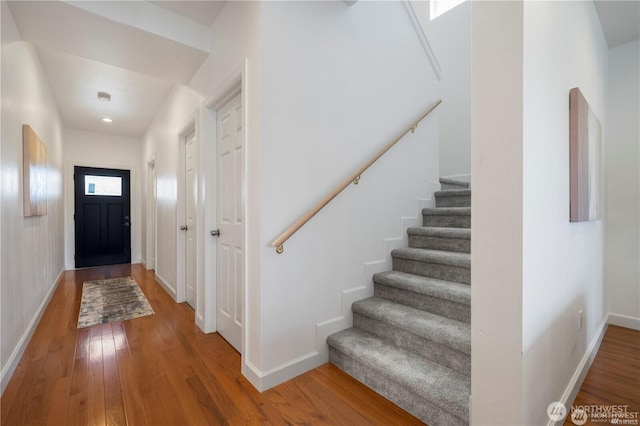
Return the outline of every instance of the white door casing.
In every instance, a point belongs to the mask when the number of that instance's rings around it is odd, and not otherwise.
[[[197,308],[197,273],[197,243],[196,238],[197,232],[197,224],[196,220],[197,208],[196,144],[195,129],[185,137],[185,194],[184,198],[185,202],[185,223],[186,227],[185,244],[185,276],[186,300],[189,305],[195,309]]]
[[[157,231],[156,225],[157,217],[156,219],[157,209],[157,189],[156,168],[155,159],[148,163],[149,167],[150,198],[150,202],[148,203],[149,209],[150,224],[149,228],[149,244],[147,248],[147,267],[150,269],[156,270],[157,268],[156,264],[157,260],[156,235]]]
[[[217,305],[216,309],[217,331],[237,350],[242,353],[242,336],[244,300],[244,264],[245,254],[244,239],[245,225],[244,221],[245,209],[243,192],[244,184],[244,127],[240,93],[220,108],[217,112],[217,212],[219,234],[217,252]]]

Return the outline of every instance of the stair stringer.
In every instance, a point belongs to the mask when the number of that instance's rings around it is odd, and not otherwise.
[[[353,313],[350,306],[355,302],[370,297],[374,294],[372,277],[376,273],[392,270],[391,251],[408,246],[408,237],[407,230],[411,227],[422,226],[422,208],[435,207],[435,199],[430,195],[425,198],[416,197],[417,211],[417,216],[401,216],[400,221],[400,231],[398,236],[385,238],[382,242],[382,257],[376,260],[368,261],[363,264],[363,277],[362,284],[356,287],[341,290],[341,314],[336,317],[317,323],[315,332],[316,336],[315,340],[317,357],[325,362],[329,360],[329,348],[326,340],[329,335],[353,327]],[[428,182],[428,194],[433,194],[440,189],[440,182]]]

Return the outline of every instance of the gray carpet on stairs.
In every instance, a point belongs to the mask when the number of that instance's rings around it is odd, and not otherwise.
[[[470,333],[470,326],[464,323],[379,298],[373,297],[353,303],[354,327],[393,343],[397,346],[415,353],[461,373],[470,375],[470,341],[466,338]]]
[[[423,227],[413,227],[408,229],[409,243],[409,247],[458,252],[470,253],[470,241],[471,233],[469,228]]]
[[[440,179],[442,190],[435,193],[436,207],[423,210],[423,226],[408,229],[409,247],[392,251],[392,270],[373,275],[374,297],[355,302],[352,306],[354,327],[328,336],[330,361],[352,376],[431,426],[468,425],[471,364],[470,308],[471,300],[470,280],[471,194],[468,183],[449,179]]]
[[[471,290],[469,285],[457,283],[395,271],[386,271],[373,275],[374,295],[387,300],[459,321],[470,324],[470,302]]]
[[[444,190],[470,189],[470,184],[471,183],[455,179],[447,178],[440,178],[439,181],[441,185],[441,189]]]
[[[469,206],[471,202],[471,191],[468,189],[463,189],[461,190],[457,190],[439,191],[434,194],[436,199],[436,207],[462,207]]]
[[[459,419],[468,421],[468,402],[470,386],[470,377],[456,372],[437,363],[428,360],[410,351],[404,350],[394,345],[389,345],[384,341],[368,333],[352,328],[328,337],[329,346],[344,355],[355,360],[363,367],[379,373],[388,380],[411,390],[418,397],[428,401],[436,407],[451,414]]]

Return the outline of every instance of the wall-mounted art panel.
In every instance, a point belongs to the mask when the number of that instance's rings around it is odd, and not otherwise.
[[[37,135],[30,126],[25,124],[23,127],[23,183],[24,217],[47,215],[47,149],[45,144]]]
[[[601,182],[601,124],[591,109],[579,88],[572,88],[570,92],[570,221],[574,222],[598,220],[601,218],[601,200],[600,194]]]

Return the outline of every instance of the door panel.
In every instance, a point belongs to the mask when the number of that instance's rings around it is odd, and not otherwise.
[[[185,217],[187,229],[186,230],[185,252],[186,284],[186,300],[195,310],[197,303],[196,278],[196,258],[197,254],[196,237],[196,202],[197,198],[196,165],[196,140],[194,131],[185,138]]]
[[[75,215],[75,267],[85,267],[127,263],[131,262],[130,179],[130,172],[126,170],[81,167],[77,166],[74,169]]]
[[[217,116],[217,171],[218,198],[217,202],[219,235],[218,239],[217,286],[217,330],[236,350],[241,351],[244,299],[244,199],[243,195],[244,181],[244,151],[243,122],[240,94],[219,109]]]

